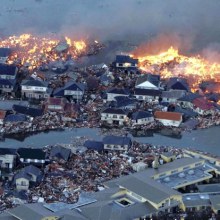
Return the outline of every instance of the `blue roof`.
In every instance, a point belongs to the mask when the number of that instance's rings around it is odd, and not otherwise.
[[[189,87],[186,79],[182,78],[174,77],[172,78],[170,78],[167,84],[167,88],[169,89],[178,90],[182,90],[189,91]]]
[[[185,96],[178,99],[180,101],[186,101],[191,102],[195,99],[203,96],[200,95],[195,93],[191,93],[186,95]]]
[[[0,48],[0,57],[8,57],[11,53],[11,49],[9,48]]]
[[[127,63],[138,64],[138,59],[134,59],[131,57],[127,55],[116,55],[116,63]]]
[[[5,119],[5,122],[20,122],[28,120],[27,119],[26,115],[22,114],[10,114],[12,115],[7,115]]]
[[[145,118],[153,117],[153,116],[150,112],[144,111],[139,111],[132,114],[132,119],[135,120]]]
[[[4,85],[13,86],[16,84],[16,80],[4,79],[0,79],[0,85]]]
[[[13,65],[10,65],[0,64],[0,75],[12,75],[12,76],[16,74],[17,67]]]
[[[136,100],[132,99],[128,98],[130,97],[124,96],[116,96],[115,98],[116,102],[116,106],[119,108],[121,107],[125,107],[131,105],[135,106],[134,105],[136,104]]]
[[[43,111],[42,109],[38,109],[36,108],[30,107],[19,105],[13,105],[13,109],[15,112],[27,115],[34,117],[41,116],[43,115]]]
[[[113,136],[105,136],[103,139],[103,143],[105,144],[109,144],[124,145],[130,145],[131,143],[131,138],[129,137]]]
[[[103,142],[99,141],[98,141],[89,140],[85,141],[84,145],[86,148],[94,150],[99,151],[103,150],[104,148]]]

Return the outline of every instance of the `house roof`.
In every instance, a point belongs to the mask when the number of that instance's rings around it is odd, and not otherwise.
[[[46,154],[42,149],[30,148],[19,148],[18,151],[19,156],[20,154],[20,158],[29,159],[35,159],[44,160],[46,155]]]
[[[86,85],[82,83],[78,83],[74,81],[69,81],[64,85],[63,89],[64,87],[64,90],[71,90],[75,91],[79,90],[84,91],[86,86]]]
[[[11,53],[12,52],[10,48],[0,48],[0,57],[8,57]]]
[[[42,174],[41,170],[35,166],[31,165],[25,167],[21,170],[24,172],[28,173],[29,174],[33,174],[37,176],[38,176]]]
[[[214,184],[205,184],[201,185],[199,183],[197,187],[199,191],[199,192],[206,193],[211,193],[220,192],[220,184],[218,183]]]
[[[115,94],[124,95],[129,95],[129,90],[128,89],[120,88],[109,88],[111,89],[107,90],[107,93]]]
[[[183,78],[173,77],[172,78],[171,77],[167,83],[167,88],[168,90],[172,89],[173,90],[182,90],[189,91],[189,87],[186,79]]]
[[[71,149],[68,149],[61,146],[55,146],[51,149],[50,156],[51,157],[53,157],[51,158],[55,157],[66,160],[66,161],[68,160],[71,153]]]
[[[109,144],[124,145],[130,145],[131,143],[131,138],[129,137],[113,136],[105,136],[103,139],[103,144]]]
[[[138,64],[138,59],[134,59],[131,57],[127,55],[116,55],[116,61],[114,62],[119,63],[127,63]]]
[[[220,210],[220,195],[209,195],[210,201],[212,205],[212,207],[216,210]]]
[[[84,146],[89,149],[100,151],[104,149],[104,147],[103,142],[99,141],[88,140],[84,142]]]
[[[0,75],[9,75],[14,76],[16,74],[17,68],[16,66],[12,65],[10,65],[0,64]]]
[[[134,90],[134,94],[136,95],[140,95],[153,96],[160,96],[161,95],[161,91],[160,90],[148,89],[143,89],[137,88]]]
[[[11,115],[7,115],[5,119],[5,122],[17,122],[26,121],[27,120],[27,116],[23,114],[9,114]]]
[[[0,110],[0,119],[3,120],[4,120],[6,115],[6,111]]]
[[[43,114],[43,109],[40,109],[26,106],[18,105],[13,105],[13,107],[12,107],[15,112],[31,116],[32,117],[42,116]]]
[[[13,180],[13,182],[14,184],[16,180],[22,178],[26,179],[30,181],[32,177],[30,177],[32,176],[23,170],[19,171],[16,175],[15,173]]]
[[[192,93],[188,94],[178,99],[178,101],[191,102],[195,99],[199,97],[203,97],[200,95],[195,93]]]
[[[0,148],[0,155],[6,155],[7,154],[12,155],[16,155],[17,149],[7,148]]]
[[[23,80],[21,84],[21,85],[25,86],[29,86],[44,87],[48,87],[48,82],[43,81],[39,80],[30,79],[28,80]]]
[[[134,112],[132,115],[132,120],[136,120],[146,118],[153,117],[153,116],[150,112],[144,111],[136,111],[138,112]]]
[[[101,112],[103,113],[116,114],[127,115],[128,114],[125,110],[116,108],[108,108],[103,111]]]
[[[116,101],[116,105],[118,108],[123,107],[125,107],[131,105],[135,105],[137,101],[133,99],[128,98],[130,97],[124,96],[117,96],[114,98]]]
[[[158,87],[160,82],[160,75],[156,75],[149,73],[145,74],[144,74],[137,78],[136,85],[134,86],[137,86],[147,81],[154,85],[154,86]]]
[[[203,110],[210,110],[214,108],[213,104],[209,102],[208,101],[206,98],[200,97],[202,98],[197,98],[193,100],[193,105],[194,103],[195,107],[197,107]]]
[[[0,85],[6,85],[11,86],[15,86],[16,82],[16,80],[8,79],[0,79]]]
[[[170,112],[156,111],[154,114],[155,118],[158,119],[163,119],[177,121],[181,121],[182,118],[182,114],[177,112]]]

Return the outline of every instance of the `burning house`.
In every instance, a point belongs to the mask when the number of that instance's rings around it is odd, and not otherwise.
[[[127,70],[137,70],[138,66],[138,59],[135,59],[127,55],[118,55],[117,54],[116,59],[113,63],[113,66],[118,69]]]
[[[10,48],[0,48],[0,63],[5,64],[6,64],[7,60],[11,54],[12,52]]]

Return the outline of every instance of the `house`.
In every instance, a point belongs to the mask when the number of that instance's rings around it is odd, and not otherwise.
[[[0,110],[0,125],[3,125],[4,123],[4,122],[6,115],[6,111],[2,110]]]
[[[109,88],[111,89],[107,90],[106,95],[107,93],[107,101],[115,101],[115,97],[120,96],[124,96],[128,97],[130,93],[129,90],[122,88]]]
[[[16,123],[23,122],[27,121],[27,116],[23,114],[10,114],[8,115],[7,115],[5,119],[5,123]]]
[[[193,101],[197,98],[202,97],[202,96],[196,93],[191,93],[187,94],[177,100],[177,103],[181,105],[181,106],[185,108],[189,108],[193,109]]]
[[[0,79],[4,79],[15,80],[17,76],[18,68],[16,66],[12,65],[0,64]]]
[[[149,90],[153,89],[158,90],[160,87],[160,75],[155,75],[148,73],[146,74],[144,74],[138,77],[136,83],[135,88],[144,89],[151,89]]]
[[[82,100],[85,92],[86,86],[84,83],[78,83],[74,81],[68,81],[63,87],[55,89],[53,93],[53,96],[56,97],[67,97],[71,98],[75,100]]]
[[[161,95],[161,91],[160,90],[152,89],[144,89],[136,88],[134,91],[134,96],[135,96],[137,100],[141,101],[150,102],[159,102],[159,99]]]
[[[50,95],[52,90],[48,88],[48,82],[43,81],[39,80],[30,79],[28,80],[23,80],[23,82],[21,84],[21,89],[22,97],[26,98],[43,99],[48,98]]]
[[[132,99],[126,96],[116,96],[115,99],[116,101],[114,106],[117,108],[123,109],[127,109],[131,110],[137,108],[137,106],[138,104],[136,99]]]
[[[132,142],[130,137],[114,136],[105,136],[103,139],[104,149],[107,150],[113,150],[122,151],[126,151],[132,146]]]
[[[16,149],[6,148],[0,148],[0,164],[1,170],[3,169],[7,171],[11,171],[14,167],[16,161],[17,153],[16,154],[17,150]]]
[[[56,146],[52,147],[49,157],[49,158],[57,160],[55,159],[61,159],[65,161],[69,161],[68,160],[71,154],[71,149],[66,148],[61,146]]]
[[[14,79],[1,79],[0,77],[0,91],[3,93],[13,94],[16,90],[16,80]]]
[[[0,62],[1,64],[5,64],[8,58],[11,54],[11,52],[12,52],[10,48],[0,48]]]
[[[162,91],[161,98],[163,102],[173,103],[177,103],[177,100],[184,96],[183,92],[180,90],[172,90],[168,91]]]
[[[160,122],[165,126],[170,126],[179,127],[182,122],[182,114],[177,112],[170,112],[156,111],[154,114],[155,120],[159,121]]]
[[[145,125],[150,123],[154,121],[154,117],[153,116],[150,112],[144,111],[139,111],[135,112],[132,114],[131,121],[133,125]]]
[[[194,110],[196,112],[201,115],[205,115],[212,114],[215,112],[215,108],[214,105],[205,98],[203,97],[199,97],[201,98],[197,98],[193,100]]]
[[[28,190],[31,184],[35,184],[40,182],[42,179],[43,174],[42,173],[40,169],[32,165],[29,165],[20,170],[17,174],[15,174],[13,181],[13,183],[18,191],[24,190]]]
[[[33,117],[42,116],[44,112],[43,109],[39,108],[32,107],[20,105],[19,104],[15,104],[14,106],[13,104],[13,108],[12,106],[14,112],[26,115]]]
[[[32,164],[41,165],[45,164],[46,160],[46,154],[42,149],[32,148],[19,148],[17,152],[18,152],[19,157],[19,161],[23,164]]]
[[[104,145],[103,142],[99,141],[88,140],[84,142],[84,146],[88,149],[90,150],[101,151],[104,149]]]
[[[171,77],[168,81],[166,85],[166,88],[169,92],[169,90],[178,90],[182,91],[183,95],[190,91],[189,86],[186,79],[182,78],[175,77]]]
[[[63,112],[65,108],[65,106],[67,102],[66,98],[61,98],[49,97],[47,100],[46,105],[46,109],[50,111],[56,111]]]
[[[108,124],[123,125],[123,124],[128,122],[128,112],[122,109],[112,108],[109,108],[105,109],[105,110],[101,112],[101,121],[103,122],[107,122]]]
[[[99,78],[100,80],[100,84],[104,86],[106,86],[110,85],[113,81],[114,77],[113,77],[112,73],[106,72],[102,74]]]
[[[134,70],[137,70],[138,66],[138,59],[135,59],[127,55],[116,55],[116,59],[113,63],[113,66],[117,68],[118,69]]]

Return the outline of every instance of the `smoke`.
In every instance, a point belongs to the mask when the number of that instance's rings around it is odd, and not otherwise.
[[[165,0],[89,0],[1,0],[0,27],[0,36],[16,34],[27,32],[45,35],[67,35],[73,38],[93,38],[104,41],[111,40],[125,40],[133,42],[137,44],[141,42],[151,42],[147,48],[152,52],[158,51],[171,44],[180,48],[186,52],[196,52],[219,42],[220,36],[220,30],[218,24],[220,17],[219,8],[220,10],[220,0],[207,1],[201,0],[187,0],[183,1]],[[156,42],[155,38],[160,41],[161,45]]]

